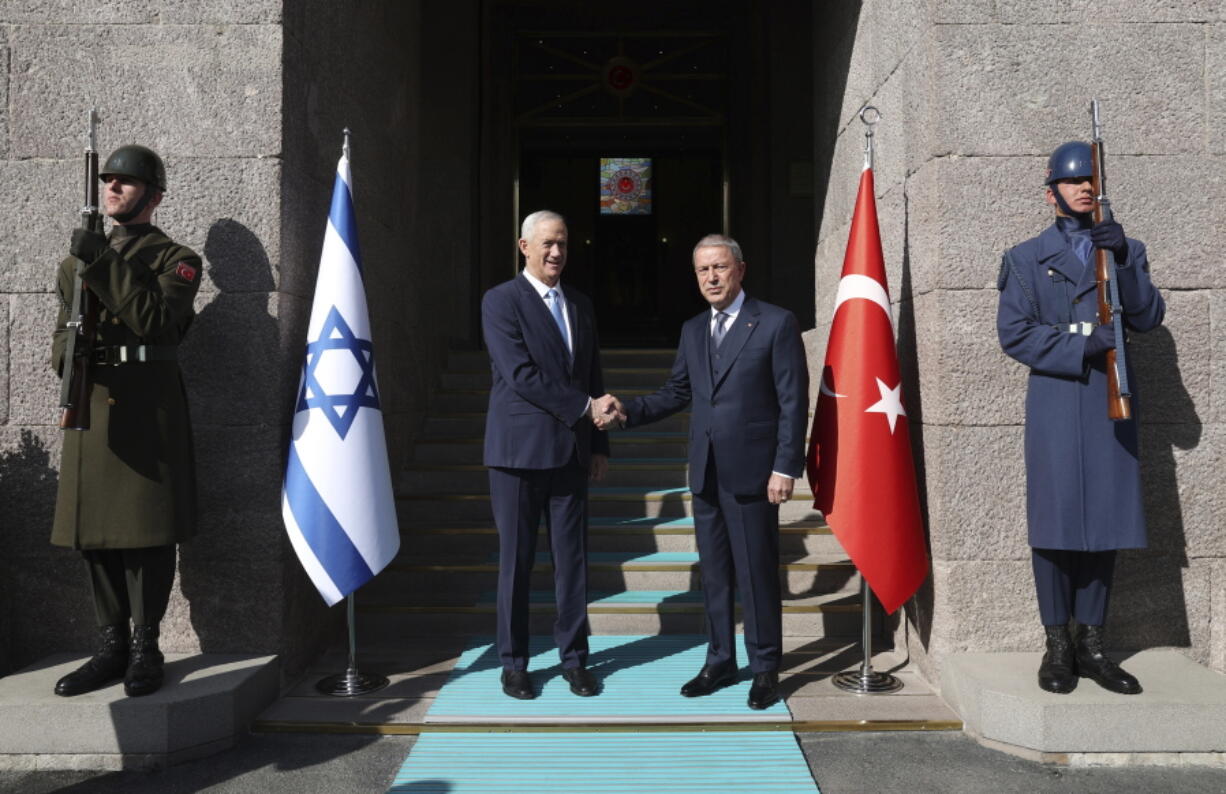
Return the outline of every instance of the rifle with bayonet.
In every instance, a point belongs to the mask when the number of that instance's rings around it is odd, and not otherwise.
[[[1100,325],[1114,323],[1114,346],[1106,352],[1106,372],[1108,380],[1108,401],[1107,412],[1110,419],[1117,421],[1131,419],[1130,391],[1127,379],[1126,354],[1122,311],[1117,280],[1115,254],[1099,247],[1095,252],[1097,291],[1097,318]],[[1093,99],[1091,104],[1092,126],[1092,189],[1096,197],[1093,219],[1095,224],[1112,220],[1112,212],[1105,188],[1104,148],[1102,139],[1098,99]]]
[[[90,426],[91,363],[97,331],[100,302],[84,282],[82,274],[85,263],[77,261],[67,327],[68,331],[62,366],[61,403],[60,428],[68,430],[88,430]],[[99,232],[103,230],[102,219],[99,209],[98,155],[96,145],[98,117],[95,109],[89,112],[87,144],[85,149],[84,204],[81,213],[82,228]]]

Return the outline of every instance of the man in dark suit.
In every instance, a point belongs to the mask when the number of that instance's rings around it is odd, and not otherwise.
[[[797,321],[789,311],[747,296],[740,287],[746,270],[739,245],[730,237],[709,234],[696,244],[692,258],[699,287],[712,308],[685,323],[670,378],[658,392],[633,399],[610,414],[598,411],[597,422],[606,427],[610,417],[623,418],[629,427],[658,421],[691,405],[689,472],[709,639],[706,662],[700,673],[681,688],[682,696],[704,696],[736,681],[734,590],[740,592],[745,626],[745,639],[753,681],[748,700],[750,708],[763,709],[776,702],[782,639],[782,617],[779,572],[778,506],[791,496],[795,479],[803,472],[808,399],[808,369]]]
[[[522,274],[485,292],[482,305],[483,336],[490,356],[493,377],[485,432],[484,463],[489,469],[491,503],[500,540],[500,566],[497,602],[497,646],[503,670],[501,681],[505,694],[525,700],[535,696],[527,671],[529,651],[529,582],[534,560],[537,534],[543,514],[551,542],[557,611],[553,634],[571,691],[580,696],[595,696],[599,686],[586,664],[590,631],[587,614],[587,480],[600,481],[607,470],[608,436],[593,424],[593,412],[603,409],[603,383],[593,309],[588,297],[559,283],[567,258],[567,228],[561,215],[541,210],[524,219],[519,247],[526,263]]]

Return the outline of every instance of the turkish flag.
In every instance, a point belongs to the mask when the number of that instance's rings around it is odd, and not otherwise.
[[[892,613],[916,592],[927,576],[928,566],[908,424],[902,400],[900,377],[885,269],[875,205],[873,171],[866,167],[862,174],[825,357],[807,463],[809,481],[815,495],[814,507],[821,511],[844,548],[888,613]]]

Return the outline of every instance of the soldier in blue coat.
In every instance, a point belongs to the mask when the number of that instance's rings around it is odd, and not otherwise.
[[[1037,236],[1006,251],[999,276],[998,336],[1005,353],[1030,368],[1026,401],[1025,448],[1029,537],[1040,615],[1046,634],[1046,650],[1038,674],[1039,686],[1054,693],[1072,692],[1080,676],[1090,678],[1106,689],[1127,695],[1141,692],[1139,681],[1105,656],[1103,631],[1117,550],[1147,547],[1138,459],[1136,384],[1129,370],[1128,379],[1133,386],[1133,418],[1119,422],[1108,419],[1105,356],[1114,343],[1114,325],[1098,325],[1094,248],[1108,249],[1115,256],[1122,313],[1114,319],[1131,332],[1145,332],[1162,324],[1165,303],[1151,282],[1144,244],[1128,237],[1114,220],[1091,223],[1096,200],[1091,187],[1092,151],[1088,143],[1069,142],[1056,149],[1048,163],[1046,199],[1055,209],[1055,222]],[[1069,631],[1070,618],[1077,623],[1075,642]]]

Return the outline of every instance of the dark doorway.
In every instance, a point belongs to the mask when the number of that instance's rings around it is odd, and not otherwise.
[[[722,156],[718,150],[677,151],[664,149],[631,154],[651,161],[650,207],[645,214],[602,214],[600,202],[600,158],[628,154],[614,150],[582,152],[548,150],[525,152],[521,159],[520,205],[524,214],[540,208],[555,208],[567,215],[571,244],[565,280],[592,297],[600,323],[601,342],[607,346],[659,346],[675,344],[681,324],[706,306],[695,286],[690,259],[693,242],[722,228]]]
[[[536,209],[549,208],[568,218],[571,246],[565,281],[590,295],[596,307],[603,346],[673,346],[681,323],[706,307],[694,284],[690,256],[694,243],[708,233],[727,233],[741,242],[749,267],[745,284],[748,293],[794,311],[803,328],[812,327],[814,315],[813,55],[813,5],[745,0],[685,0],[675,3],[635,0],[613,6],[540,0],[530,3],[490,0],[480,3],[483,18],[481,188],[477,202],[482,224],[482,289],[508,278],[518,262],[510,243],[523,217]],[[639,216],[600,213],[600,159],[618,157],[652,159],[652,210]]]

